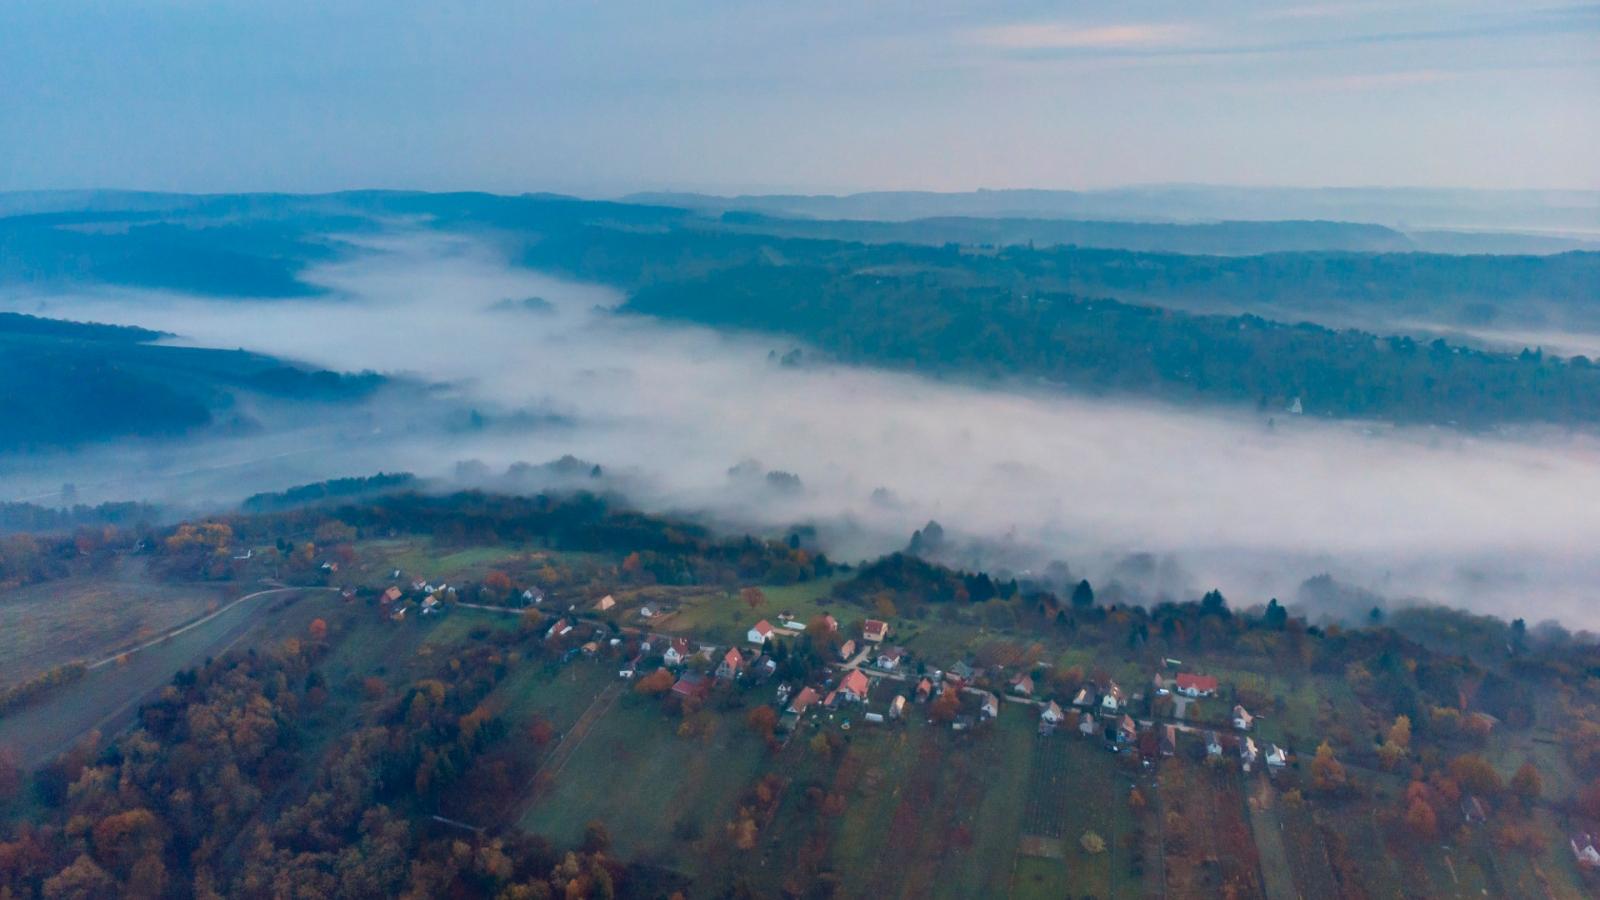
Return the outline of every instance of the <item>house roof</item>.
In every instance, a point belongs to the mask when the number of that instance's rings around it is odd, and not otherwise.
[[[865,695],[869,687],[869,681],[865,674],[857,670],[852,670],[845,678],[840,686],[842,690],[861,696]]]
[[[790,705],[790,709],[798,712],[802,712],[808,707],[819,700],[820,696],[816,690],[808,686],[802,689],[796,696]]]
[[[751,630],[763,636],[770,635],[774,629],[768,620],[763,619],[757,623]]]
[[[888,623],[880,620],[870,619],[863,624],[863,633],[868,636],[875,636],[881,637],[887,634],[888,628]]]
[[[1176,678],[1176,682],[1179,689],[1186,689],[1198,691],[1217,691],[1219,684],[1218,679],[1214,676],[1187,674],[1179,674]]]
[[[1012,687],[1016,690],[1026,692],[1031,692],[1035,686],[1030,674],[1024,673],[1017,676],[1011,680]]]
[[[878,654],[878,659],[888,659],[898,661],[904,654],[903,648],[897,647],[883,648]]]
[[[736,668],[741,667],[744,663],[743,655],[736,649],[730,648],[724,656],[723,663],[731,667]]]
[[[1040,716],[1055,720],[1061,720],[1064,716],[1063,712],[1055,701],[1051,701],[1046,704]]]

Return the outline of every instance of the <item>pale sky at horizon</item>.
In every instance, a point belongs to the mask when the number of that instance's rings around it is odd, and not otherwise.
[[[1600,189],[1600,5],[1421,0],[1254,3],[837,3],[471,3],[152,0],[148,2],[41,1],[0,3],[0,190],[100,187],[193,191],[316,191],[368,187],[616,194],[636,190],[845,192],[870,189],[1095,188],[1144,183]]]

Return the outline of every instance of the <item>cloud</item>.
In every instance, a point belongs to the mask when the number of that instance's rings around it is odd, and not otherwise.
[[[1272,429],[1255,416],[1028,390],[994,391],[896,373],[816,362],[784,367],[767,358],[796,346],[784,338],[726,334],[613,313],[617,292],[519,270],[471,240],[425,234],[383,243],[380,252],[311,272],[337,299],[248,303],[148,294],[59,295],[29,300],[28,311],[163,328],[202,345],[247,347],[329,366],[415,372],[452,385],[443,398],[496,415],[522,410],[549,413],[529,428],[445,429],[429,408],[390,408],[289,433],[130,452],[124,446],[37,463],[30,473],[6,472],[7,493],[38,492],[74,481],[85,501],[144,494],[223,500],[318,478],[401,469],[448,478],[461,460],[480,460],[493,471],[570,454],[602,464],[647,509],[705,517],[730,529],[779,530],[804,521],[816,524],[830,554],[852,560],[903,547],[912,529],[937,518],[969,565],[1040,569],[1057,559],[1092,579],[1131,578],[1128,556],[1148,552],[1159,561],[1163,591],[1221,589],[1239,604],[1294,597],[1300,581],[1323,572],[1390,597],[1422,597],[1482,611],[1600,625],[1590,601],[1600,568],[1590,537],[1600,525],[1600,441],[1586,436],[1537,434],[1526,441],[1473,438],[1447,431],[1374,429],[1282,417]],[[781,492],[730,481],[728,469],[747,459],[800,476],[802,490]],[[548,315],[510,315],[492,310],[498,300],[535,294],[551,302]]]
[[[1007,50],[1103,50],[1177,47],[1192,43],[1199,34],[1192,26],[1174,23],[1099,25],[1082,25],[1054,22],[981,27],[970,32],[972,39],[980,45]]]

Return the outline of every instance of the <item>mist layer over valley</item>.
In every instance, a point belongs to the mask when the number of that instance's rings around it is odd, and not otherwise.
[[[695,514],[729,527],[771,531],[811,524],[830,555],[854,559],[902,548],[913,530],[937,519],[947,536],[939,557],[967,566],[1039,573],[1062,561],[1073,576],[1122,585],[1129,599],[1187,599],[1215,585],[1237,603],[1310,600],[1301,583],[1322,572],[1395,603],[1423,599],[1509,616],[1554,617],[1583,628],[1600,624],[1588,601],[1600,573],[1590,537],[1600,530],[1600,443],[1586,433],[1531,429],[1518,439],[1271,414],[1186,409],[1170,404],[1090,398],[1016,385],[1002,390],[834,363],[784,337],[729,333],[618,312],[621,292],[513,266],[497,246],[476,236],[427,231],[354,238],[367,252],[313,265],[300,276],[321,292],[305,297],[244,301],[111,287],[12,291],[0,296],[2,308],[57,318],[136,325],[175,333],[175,343],[252,350],[336,371],[373,370],[431,389],[376,396],[364,405],[253,433],[56,452],[7,463],[4,499],[50,499],[67,481],[85,501],[133,499],[234,504],[246,493],[326,478],[401,470],[451,483],[535,486],[496,478],[510,466],[572,456],[603,467],[594,487],[615,490],[646,509]],[[1365,608],[1306,609],[1349,616]]]

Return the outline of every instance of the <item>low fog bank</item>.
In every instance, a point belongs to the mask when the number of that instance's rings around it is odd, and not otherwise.
[[[314,269],[306,277],[331,293],[315,300],[219,301],[165,294],[116,292],[0,296],[0,309],[159,328],[200,346],[243,347],[339,370],[371,369],[442,385],[426,401],[381,399],[359,412],[263,434],[141,449],[110,448],[30,460],[25,473],[7,473],[5,499],[44,495],[71,480],[83,499],[222,500],[327,477],[405,470],[440,479],[494,480],[510,466],[571,456],[603,466],[603,482],[647,509],[706,517],[730,528],[774,529],[809,523],[829,554],[851,560],[903,548],[913,530],[937,519],[945,534],[939,555],[952,563],[1123,585],[1131,596],[1186,599],[1216,585],[1237,605],[1328,596],[1301,585],[1323,572],[1355,590],[1341,596],[1430,600],[1510,617],[1556,617],[1581,628],[1600,625],[1590,601],[1600,574],[1591,539],[1600,528],[1600,444],[1592,437],[1550,433],[1518,442],[1427,430],[1400,431],[1278,417],[1275,427],[1253,417],[1033,393],[988,391],[900,374],[818,363],[783,339],[730,335],[610,313],[622,297],[603,287],[575,284],[516,269],[468,238],[399,234],[368,245],[378,252]],[[585,478],[585,469],[540,469],[522,477]]]

